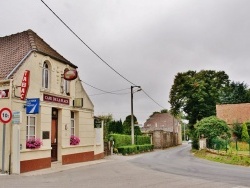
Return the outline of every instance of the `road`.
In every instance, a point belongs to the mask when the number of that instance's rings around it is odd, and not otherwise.
[[[153,188],[187,188],[191,187],[208,188],[244,188],[250,186],[250,168],[216,163],[193,157],[190,151],[190,145],[184,144],[181,146],[164,150],[155,150],[157,151],[131,156],[121,156],[115,155],[108,157],[102,162],[97,164],[93,163],[92,164],[56,172],[43,174],[37,175],[32,174],[8,175],[0,176],[0,188],[10,188],[14,187],[25,188],[34,187],[38,188],[42,187],[83,188]]]

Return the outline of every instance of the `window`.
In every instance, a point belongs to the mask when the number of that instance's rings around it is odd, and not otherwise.
[[[68,95],[70,95],[70,81],[65,80],[62,76],[61,81],[61,93]]]
[[[27,116],[27,120],[26,131],[26,140],[33,138],[35,138],[35,133],[36,117],[34,116]]]
[[[75,135],[75,114],[72,110],[71,113],[71,135]]]
[[[62,74],[61,81],[61,93],[63,94],[70,95],[70,81],[64,79],[64,74]],[[65,69],[64,72],[65,72],[69,69]]]
[[[49,87],[49,68],[48,63],[44,62],[43,66],[42,75],[42,87],[46,89],[50,88]]]

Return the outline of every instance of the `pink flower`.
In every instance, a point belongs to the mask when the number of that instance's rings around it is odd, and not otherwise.
[[[36,138],[31,138],[27,140],[26,143],[26,148],[29,149],[35,149],[40,148],[43,143],[42,142],[39,138],[35,139]]]
[[[80,143],[80,139],[76,136],[72,135],[70,138],[70,145],[78,145]]]

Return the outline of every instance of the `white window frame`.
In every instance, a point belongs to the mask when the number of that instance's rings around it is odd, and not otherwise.
[[[71,136],[75,136],[75,127],[76,129],[75,124],[75,112],[74,111],[70,111],[71,123]]]
[[[49,66],[47,62],[45,62],[43,63],[42,76],[42,87],[46,89],[49,89],[49,81],[50,77],[49,70]]]
[[[36,116],[32,115],[28,115],[30,116],[27,116],[26,131],[26,140],[33,138],[35,139],[36,137]],[[32,124],[31,123],[31,118],[34,118],[34,125]],[[31,134],[31,129],[34,129],[34,134]]]
[[[61,80],[61,93],[63,94],[70,95],[70,81],[64,79],[62,75]]]

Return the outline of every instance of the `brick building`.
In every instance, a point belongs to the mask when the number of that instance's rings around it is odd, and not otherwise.
[[[155,113],[144,123],[144,127],[140,130],[144,133],[151,135],[152,141],[153,144],[155,148],[165,148],[181,144],[182,143],[181,126],[178,120],[168,113]]]

